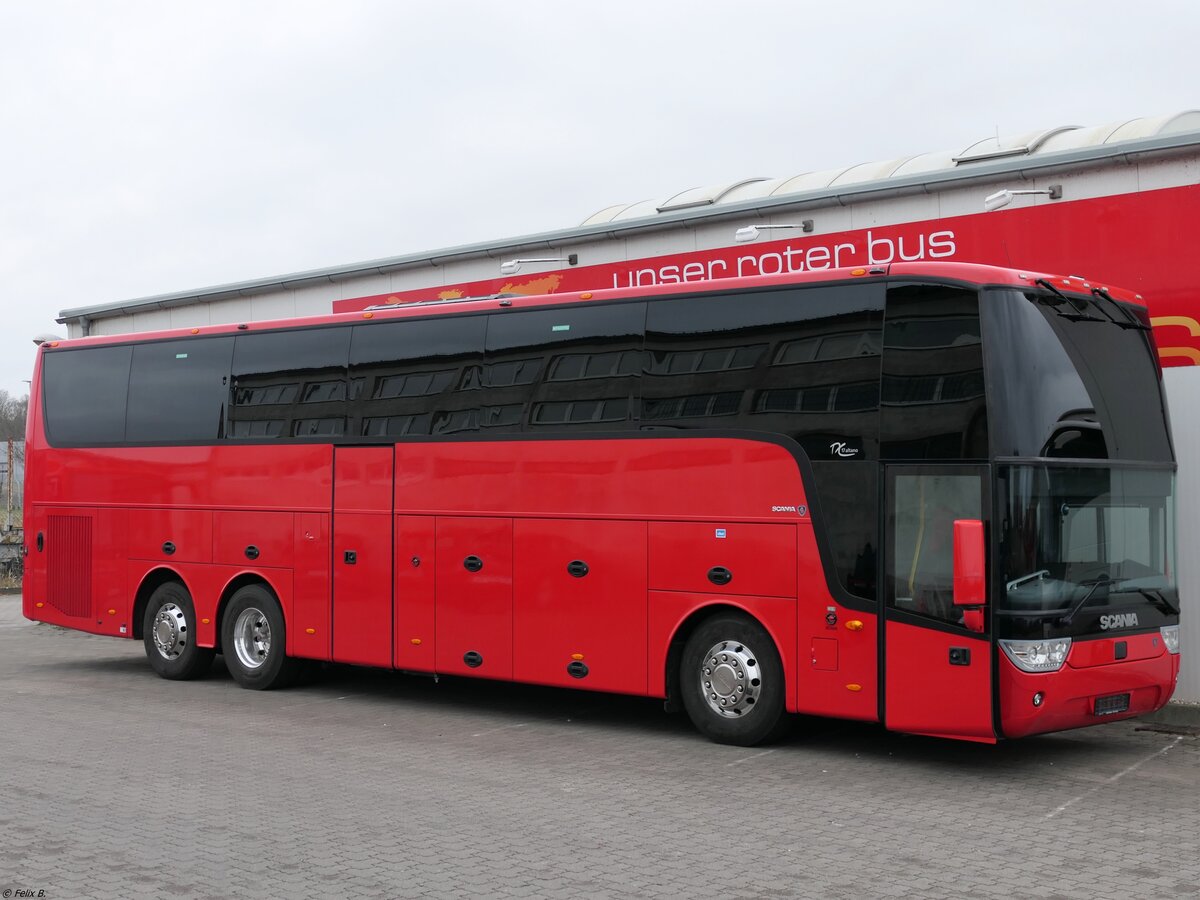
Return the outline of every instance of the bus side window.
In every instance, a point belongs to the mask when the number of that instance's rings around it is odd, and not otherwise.
[[[610,431],[636,427],[646,305],[642,303],[586,304],[550,309],[527,309],[490,314],[486,342],[488,362],[483,376],[490,407],[482,424],[493,431]]]
[[[483,362],[484,336],[487,317],[483,315],[446,316],[430,319],[380,321],[355,326],[350,348],[350,376],[353,387],[350,403],[350,433],[363,436],[391,436],[449,434],[478,431],[482,415],[479,375]]]
[[[977,292],[935,285],[916,285],[893,288],[888,293],[884,340],[880,436],[884,460],[959,459],[983,459],[988,457],[988,438],[984,388],[983,358]]]
[[[115,346],[44,352],[44,383],[47,436],[54,446],[89,446],[120,443],[124,440],[127,398],[132,350],[131,346]]]
[[[222,436],[225,425],[228,386],[234,339],[230,336],[140,343],[134,347],[130,376],[125,440],[131,443],[165,443],[189,441],[213,441]]]
[[[240,334],[235,339],[230,388],[228,439],[282,438],[300,436],[341,436],[345,431],[345,409],[350,328],[340,327]]]

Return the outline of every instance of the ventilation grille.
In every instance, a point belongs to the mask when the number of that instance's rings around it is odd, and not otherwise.
[[[76,617],[90,617],[92,592],[92,517],[85,516],[50,515],[48,519],[46,550],[47,554],[47,602],[65,615]]]

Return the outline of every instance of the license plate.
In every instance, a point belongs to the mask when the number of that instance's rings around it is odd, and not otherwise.
[[[1095,700],[1094,713],[1097,716],[1104,716],[1128,711],[1130,703],[1130,693],[1100,697]]]

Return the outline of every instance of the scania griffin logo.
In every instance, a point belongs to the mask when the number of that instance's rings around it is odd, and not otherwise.
[[[773,513],[795,513],[802,517],[806,516],[808,511],[806,505],[774,505],[770,508]]]
[[[1137,613],[1125,613],[1119,614],[1100,615],[1099,620],[1101,630],[1107,630],[1130,627],[1135,627],[1139,624]]]

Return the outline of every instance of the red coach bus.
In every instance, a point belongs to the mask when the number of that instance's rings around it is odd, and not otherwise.
[[[716,741],[748,745],[773,737],[792,712],[881,722],[892,730],[988,742],[1145,714],[1168,702],[1179,670],[1173,452],[1149,319],[1139,298],[1077,279],[953,263],[916,263],[775,277],[537,297],[487,297],[268,323],[53,342],[42,346],[32,384],[27,450],[25,616],[84,631],[142,639],[154,670],[172,680],[202,675],[219,651],[237,683],[257,690],[285,685],[308,659],[654,696],[682,706],[700,731]]]

